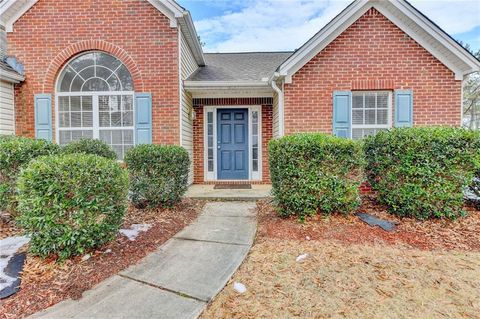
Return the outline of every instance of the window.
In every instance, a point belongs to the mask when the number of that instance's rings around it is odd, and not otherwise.
[[[355,92],[352,92],[352,139],[360,139],[369,135],[373,135],[382,130],[388,130],[391,126],[391,93],[387,91],[359,91]]]
[[[214,112],[212,111],[208,111],[207,114],[207,168],[208,172],[213,172],[214,170],[214,116]]]
[[[258,172],[259,168],[259,113],[257,110],[253,110],[252,113],[252,171],[254,172]]]
[[[104,141],[114,149],[119,159],[123,159],[125,152],[134,145],[134,98],[132,77],[123,63],[111,55],[101,52],[90,52],[76,57],[68,63],[60,74],[57,90],[58,118],[57,116],[58,144],[63,145],[81,138],[95,138]]]

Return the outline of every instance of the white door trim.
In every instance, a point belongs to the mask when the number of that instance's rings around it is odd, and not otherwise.
[[[248,134],[249,156],[249,178],[247,181],[262,181],[262,171],[263,167],[262,162],[262,105],[228,105],[226,106],[204,106],[203,115],[204,121],[203,125],[204,155],[204,181],[214,181],[218,180],[217,172],[217,109],[248,109]],[[258,171],[253,172],[253,148],[252,137],[253,133],[252,124],[252,112],[258,112]],[[212,125],[213,123],[213,171],[208,171],[208,118],[207,116],[209,112],[213,112]]]

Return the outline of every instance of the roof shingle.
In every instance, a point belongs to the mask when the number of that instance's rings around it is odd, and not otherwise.
[[[285,61],[293,52],[251,52],[247,53],[204,53],[206,65],[200,68],[187,79],[189,81],[262,81],[263,78],[270,77],[281,63]]]

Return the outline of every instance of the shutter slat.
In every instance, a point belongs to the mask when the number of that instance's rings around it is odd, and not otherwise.
[[[333,94],[333,134],[339,137],[350,138],[351,136],[351,110],[352,96],[351,92],[347,91],[335,91]]]
[[[135,99],[136,103],[135,104],[136,110],[135,114],[136,121],[135,125],[136,139],[136,144],[152,144],[152,97],[150,93],[135,93]]]
[[[34,96],[34,100],[35,132],[35,137],[38,139],[44,139],[48,141],[52,141],[52,113],[51,94],[37,94]]]
[[[413,127],[413,94],[412,90],[395,90],[395,127]]]

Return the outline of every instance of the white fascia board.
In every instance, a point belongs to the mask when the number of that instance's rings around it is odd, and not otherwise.
[[[4,15],[11,11],[11,16],[5,23],[5,28],[6,32],[13,32],[13,27],[14,23],[30,9],[38,0],[29,0],[24,3],[21,7],[17,9],[16,10],[14,5],[18,0],[12,0],[12,4],[4,11],[0,12],[0,16]]]
[[[169,5],[168,1],[163,0],[146,0],[159,11],[169,18],[171,28],[176,28],[177,26],[177,22],[176,18],[181,17],[184,13],[180,12],[170,5]]]
[[[0,75],[0,80],[1,80],[12,83],[19,83],[25,80],[25,77],[17,73],[4,70],[1,70]]]
[[[431,35],[460,59],[465,63],[472,67],[473,71],[480,71],[480,62],[476,59],[463,48],[460,44],[455,41],[436,25],[430,21],[413,7],[404,1],[395,0],[391,0],[391,3],[399,10],[417,23],[417,24]]]
[[[205,66],[205,61],[202,47],[198,39],[198,36],[192,19],[189,11],[185,10],[184,13],[180,19],[184,22],[179,24],[182,26],[184,25],[186,30],[182,30],[186,35],[187,42],[194,56],[198,66]]]
[[[261,88],[270,87],[267,81],[262,81],[184,81],[184,87],[187,89],[203,88],[205,89],[212,88],[210,89],[223,88]]]
[[[330,22],[308,41],[296,52],[291,56],[279,67],[278,72],[281,76],[293,75],[295,73],[332,41],[368,10],[372,6],[367,6],[369,0],[357,0],[348,7]]]

